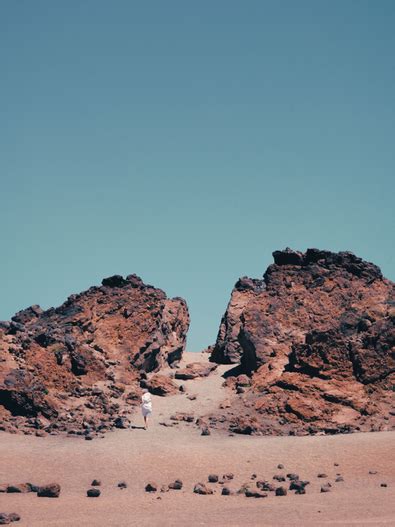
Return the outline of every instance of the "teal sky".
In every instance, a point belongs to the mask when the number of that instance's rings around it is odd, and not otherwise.
[[[68,295],[99,283],[104,276],[134,273],[173,296],[183,296],[189,304],[192,321],[188,347],[195,351],[213,343],[234,282],[242,275],[260,277],[272,260],[271,251],[288,246],[302,250],[311,247],[350,251],[379,265],[387,277],[395,279],[394,211],[395,131],[395,1],[313,0],[309,1],[157,0],[142,2],[127,0],[1,0],[0,5],[0,187],[1,256],[0,261],[0,319],[8,319],[16,311],[36,302],[46,308],[62,303]]]

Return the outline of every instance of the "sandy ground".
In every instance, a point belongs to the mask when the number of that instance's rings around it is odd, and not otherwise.
[[[216,373],[205,379],[183,382],[189,394],[197,394],[196,401],[190,401],[182,394],[167,398],[154,397],[154,417],[148,431],[138,428],[116,431],[93,441],[53,436],[41,438],[0,433],[0,483],[19,483],[30,481],[38,485],[54,481],[61,484],[62,491],[59,499],[39,498],[34,494],[0,494],[0,512],[18,512],[23,518],[17,525],[33,527],[66,526],[175,526],[198,525],[235,526],[306,526],[349,525],[360,526],[395,525],[395,434],[379,433],[307,437],[265,437],[229,436],[215,431],[209,436],[204,436],[192,425],[183,424],[173,427],[160,426],[176,411],[193,411],[197,415],[218,407],[219,401],[227,395],[220,387],[223,381],[221,376],[228,367],[221,366]],[[220,496],[220,484],[210,484],[217,492],[211,496],[194,495],[192,491],[196,482],[206,482],[208,474],[232,472],[236,475],[230,486],[236,490],[255,473],[262,479],[272,480],[273,474],[293,472],[310,481],[306,495],[295,495],[291,491],[287,496],[277,497],[270,493],[268,498],[257,499],[240,496]],[[144,485],[151,480],[160,484],[167,484],[177,478],[183,479],[183,490],[151,494],[144,492]],[[101,497],[87,499],[86,492],[93,478],[101,479]],[[326,480],[332,483],[331,493],[320,493],[320,487]],[[208,360],[202,355],[186,354],[185,361]],[[126,481],[129,487],[121,491],[116,485],[121,480]],[[335,483],[336,472],[344,476],[344,482]],[[140,415],[135,415],[135,427],[142,425]],[[316,477],[319,472],[325,472],[329,477],[325,480]],[[279,462],[285,466],[283,471],[276,469]]]

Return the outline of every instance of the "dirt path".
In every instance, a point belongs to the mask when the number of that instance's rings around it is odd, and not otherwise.
[[[197,417],[218,409],[221,402],[225,399],[231,397],[231,391],[224,390],[222,387],[224,381],[223,374],[235,365],[219,365],[218,368],[207,377],[198,378],[194,380],[183,381],[175,379],[174,381],[178,386],[183,385],[186,391],[170,397],[166,397],[152,396],[153,404],[153,415],[150,426],[155,429],[160,426],[160,422],[171,422],[170,417],[177,412],[182,412],[193,414]],[[209,354],[186,352],[180,364],[181,369],[189,363],[194,362],[209,363]],[[163,369],[160,374],[174,373],[175,370]],[[192,400],[188,399],[188,395],[196,396],[196,399]],[[140,421],[140,416],[138,412],[134,418]]]

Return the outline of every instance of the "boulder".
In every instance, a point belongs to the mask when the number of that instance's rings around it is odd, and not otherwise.
[[[164,375],[159,374],[155,374],[144,382],[144,387],[148,389],[151,394],[159,396],[175,395],[179,390],[178,386],[174,382],[173,380],[168,377]]]

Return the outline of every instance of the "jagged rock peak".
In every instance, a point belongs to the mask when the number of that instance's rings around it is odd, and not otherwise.
[[[287,248],[283,250],[277,250],[272,253],[274,259],[275,265],[280,266],[288,265],[297,266],[307,266],[315,264],[325,268],[330,269],[337,267],[341,267],[353,275],[370,279],[382,279],[383,277],[380,268],[373,263],[367,262],[348,251],[334,252],[326,250],[322,250],[315,248],[310,248],[304,253]]]

